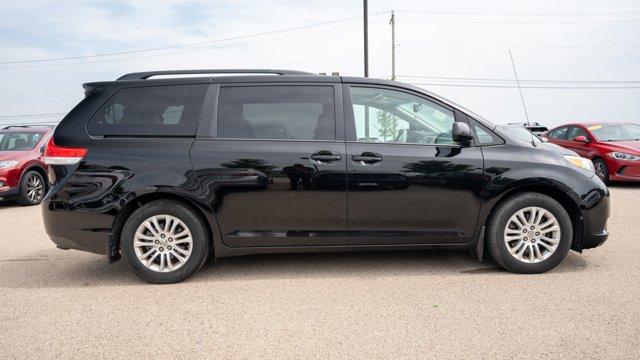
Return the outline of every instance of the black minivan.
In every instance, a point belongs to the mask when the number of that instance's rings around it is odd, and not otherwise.
[[[546,143],[519,126],[498,126],[438,96],[407,84],[370,78],[320,76],[293,70],[235,70],[148,71],[123,75],[119,80],[84,84],[85,98],[61,121],[45,151],[50,187],[42,206],[46,231],[58,247],[107,255],[110,263],[122,257],[138,276],[152,283],[176,283],[195,273],[212,254],[215,258],[262,253],[362,250],[419,250],[437,248],[469,250],[482,260],[485,247],[497,264],[516,273],[541,273],[558,265],[571,249],[579,252],[602,244],[608,237],[609,191],[594,173],[592,163],[568,150]]]

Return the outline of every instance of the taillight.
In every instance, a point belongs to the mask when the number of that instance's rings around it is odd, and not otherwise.
[[[53,138],[48,142],[43,155],[43,161],[48,165],[75,165],[79,163],[84,157],[86,155],[88,150],[85,148],[80,148],[62,147],[58,146],[54,143]]]

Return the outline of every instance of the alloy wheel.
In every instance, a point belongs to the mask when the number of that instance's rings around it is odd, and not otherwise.
[[[41,200],[44,193],[44,184],[42,179],[38,174],[33,174],[27,179],[26,190],[26,194],[28,199],[33,203],[37,203]]]
[[[594,161],[594,166],[596,174],[601,180],[606,181],[607,173],[606,165],[602,162],[600,161],[596,161],[595,163]]]
[[[558,221],[554,215],[549,211],[540,207],[527,207],[518,211],[508,219],[504,232],[504,239],[507,249],[512,256],[518,260],[527,263],[537,263],[545,260],[551,256],[557,249],[561,238],[561,229]]]
[[[161,272],[170,272],[179,269],[187,262],[191,255],[193,247],[193,241],[191,233],[185,223],[176,217],[169,215],[155,215],[143,221],[136,231],[134,238],[134,251],[139,261],[146,267],[154,271]]]

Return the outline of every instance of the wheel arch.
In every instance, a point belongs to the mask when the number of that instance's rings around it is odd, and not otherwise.
[[[532,192],[546,195],[555,200],[567,211],[572,223],[573,233],[572,244],[571,249],[579,251],[580,240],[582,237],[582,216],[578,205],[574,199],[567,193],[567,189],[563,189],[559,187],[548,184],[533,184],[529,183],[514,187],[505,192],[498,200],[493,203],[482,223],[482,227],[486,226],[499,205],[518,194],[526,192]],[[478,245],[478,248],[484,248],[484,241],[486,241],[486,236],[484,236],[478,241],[483,243]]]
[[[35,171],[39,173],[43,178],[45,187],[45,190],[48,190],[49,186],[47,179],[48,179],[47,172],[44,167],[37,163],[32,163],[27,165],[21,173],[20,176],[19,183],[17,184],[21,184],[24,177],[27,172],[31,171]]]
[[[157,191],[140,195],[130,200],[120,209],[113,222],[112,231],[109,238],[108,251],[108,258],[110,263],[120,259],[120,240],[123,229],[126,222],[132,213],[146,204],[158,200],[170,200],[180,203],[193,211],[205,227],[205,231],[208,237],[210,242],[214,242],[214,235],[212,231],[212,225],[208,219],[203,208],[194,201],[185,196],[170,192]],[[212,243],[211,250],[213,252],[214,247]]]

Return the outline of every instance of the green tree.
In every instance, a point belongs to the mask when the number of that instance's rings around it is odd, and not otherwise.
[[[377,129],[379,134],[385,142],[389,139],[393,140],[396,138],[398,129],[398,118],[390,113],[382,111],[377,111]]]

